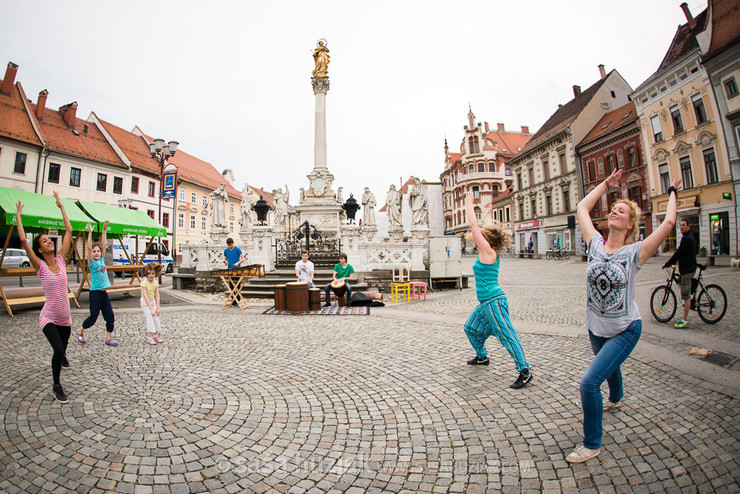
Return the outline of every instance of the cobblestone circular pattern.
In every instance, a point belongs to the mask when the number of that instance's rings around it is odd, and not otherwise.
[[[50,395],[49,346],[37,328],[36,315],[20,315],[11,334],[0,335],[3,374],[0,490],[4,492],[78,491],[161,492],[466,492],[546,490],[567,492],[678,491],[693,485],[701,492],[738,490],[738,400],[696,388],[662,370],[629,359],[624,369],[627,396],[623,407],[604,416],[604,450],[597,459],[582,465],[568,466],[563,457],[582,439],[578,381],[591,356],[587,339],[524,334],[522,339],[536,378],[529,387],[515,392],[508,388],[516,373],[509,357],[495,340],[488,344],[493,363],[488,368],[464,365],[471,352],[461,328],[378,317],[304,317],[249,315],[226,312],[177,311],[163,314],[163,345],[146,345],[139,313],[117,313],[119,348],[104,347],[102,327],[87,331],[88,343],[84,347],[71,340],[68,354],[73,367],[61,376],[71,404],[59,406]]]

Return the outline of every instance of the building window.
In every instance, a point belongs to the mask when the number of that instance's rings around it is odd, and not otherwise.
[[[48,182],[51,183],[59,184],[60,178],[60,173],[61,165],[54,163],[50,163],[49,171],[48,176]]]
[[[559,158],[560,170],[561,175],[566,175],[567,171],[567,164],[565,154],[559,154]]]
[[[628,159],[628,168],[632,168],[637,166],[637,160],[636,151],[634,147],[631,147],[627,149]]]
[[[149,181],[148,186],[148,196],[151,197],[155,197],[155,183],[151,181]]]
[[[673,121],[674,134],[681,133],[684,129],[682,119],[679,106],[677,105],[670,108],[672,123]]]
[[[485,171],[485,163],[483,162],[479,162],[477,165],[478,172],[480,173],[484,173]]]
[[[663,136],[659,117],[657,114],[650,119],[653,131],[654,142],[659,142],[663,140]]]
[[[107,189],[107,175],[105,174],[98,173],[97,176],[97,183],[96,190],[105,192]]]
[[[139,190],[139,177],[132,177],[131,188],[131,193],[138,194]]]
[[[505,166],[505,175],[510,176],[512,175],[511,165],[509,163],[505,163],[504,168]]]
[[[190,215],[190,228],[191,230],[195,230],[196,228],[196,215],[192,213]]]
[[[189,201],[193,204],[195,204],[197,200],[197,196],[196,192],[191,192],[191,201]]]
[[[70,180],[69,185],[75,187],[80,187],[81,175],[81,169],[72,167],[70,170]]]
[[[736,83],[734,77],[731,78],[723,82],[724,87],[727,99],[730,99],[734,97],[738,94],[738,88]]]
[[[618,167],[623,169],[625,168],[624,163],[623,152],[621,149],[617,151],[617,165]]]
[[[546,215],[548,216],[552,214],[552,199],[551,195],[546,195]]]
[[[180,187],[179,190],[179,199],[181,202],[185,202],[186,196],[186,191],[184,187]]]
[[[543,172],[543,177],[544,181],[548,181],[550,179],[549,160],[543,160],[542,164]]]
[[[122,194],[123,184],[123,178],[121,177],[114,177],[114,179],[113,192],[117,194]]]
[[[473,186],[472,189],[473,194],[474,198],[478,198],[480,197],[479,188],[478,186]]]
[[[517,186],[518,190],[522,190],[523,186],[522,181],[522,174],[519,172],[518,171],[516,175],[517,181]]]
[[[468,173],[473,173],[474,171],[474,165],[473,163],[469,163],[468,166]]]
[[[608,156],[607,157],[607,164],[608,172],[606,173],[611,174],[614,170],[615,164],[614,155],[612,154]]]
[[[509,222],[510,220],[510,210],[508,207],[505,209],[506,213],[506,221]]]
[[[232,203],[229,204],[230,214],[233,215],[234,213],[234,204]]]
[[[14,173],[25,174],[25,170],[26,160],[27,155],[25,153],[17,152],[16,151],[15,165],[14,169]]]
[[[182,229],[183,227],[184,229],[184,213],[182,212],[178,212],[178,228]]]
[[[594,160],[590,160],[587,164],[588,174],[588,180],[592,181],[596,179],[595,164]]]
[[[229,223],[229,229],[230,233],[233,233],[234,231],[234,223],[235,222],[231,221]]]
[[[686,189],[693,188],[693,176],[692,174],[690,156],[686,156],[681,158],[680,159],[680,164],[683,186]]]
[[[492,192],[492,197],[497,197],[499,194],[499,185],[497,184],[492,184],[491,188]]]
[[[518,218],[520,221],[523,220],[524,216],[524,205],[523,201],[518,203]]]
[[[202,231],[206,231],[207,229],[207,218],[204,214],[202,217],[201,215],[201,227]]]
[[[162,215],[162,226],[165,228],[169,228],[170,216],[168,212],[163,212]]]
[[[563,190],[563,212],[569,212],[571,208],[570,204],[570,200],[569,191],[567,190]]]
[[[697,122],[697,125],[706,122],[707,120],[706,110],[703,101],[703,99],[700,93],[698,93],[692,96],[692,101],[694,109]]]
[[[147,210],[147,215],[151,217],[153,219],[155,219],[155,211],[150,209]]]
[[[207,208],[208,206],[208,196],[206,195],[202,195],[202,206],[203,208]]]
[[[670,177],[669,168],[667,163],[659,164],[659,173],[661,188],[661,193],[666,194],[670,185]]]
[[[479,141],[477,136],[470,136],[468,140],[469,140],[469,150],[470,154],[475,154],[480,152],[479,145]]]
[[[536,205],[536,198],[532,198],[530,202],[530,207],[531,217],[536,217],[537,210]]]
[[[628,193],[629,199],[633,201],[642,209],[643,205],[642,204],[642,193],[640,184],[629,188]]]
[[[598,174],[600,175],[604,175],[604,163],[603,158],[599,158],[598,161]]]
[[[716,162],[715,154],[714,149],[708,149],[703,151],[705,165],[707,176],[707,183],[712,184],[718,182],[718,178]]]
[[[529,186],[533,186],[534,184],[534,166],[532,166],[528,168],[528,172]]]

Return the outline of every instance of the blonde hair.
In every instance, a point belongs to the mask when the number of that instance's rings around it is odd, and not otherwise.
[[[512,245],[510,236],[504,231],[501,225],[489,225],[481,228],[481,233],[492,248],[497,252],[509,247]]]
[[[152,262],[145,265],[144,271],[145,275],[149,273],[154,273],[156,277],[159,277],[162,271],[162,266],[160,263],[156,262]]]
[[[639,221],[642,215],[641,209],[635,202],[628,199],[619,199],[614,203],[615,205],[621,203],[627,205],[629,209],[629,219],[632,224],[632,228],[626,232],[625,243],[633,243],[635,237],[639,231]]]

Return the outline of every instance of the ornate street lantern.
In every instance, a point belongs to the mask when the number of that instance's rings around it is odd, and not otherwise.
[[[256,212],[259,224],[264,226],[267,218],[267,214],[270,208],[269,204],[264,200],[261,195],[260,198],[251,208]]]
[[[356,212],[360,209],[360,206],[354,198],[352,193],[347,200],[342,206],[346,213],[347,218],[347,222],[351,224],[354,223],[355,219]]]

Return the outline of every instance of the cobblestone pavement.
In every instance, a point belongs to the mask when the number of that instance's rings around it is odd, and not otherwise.
[[[60,406],[50,395],[49,345],[39,331],[37,311],[24,311],[14,318],[3,316],[0,334],[0,416],[4,424],[0,437],[0,492],[349,492],[738,492],[740,488],[740,371],[703,362],[685,354],[693,342],[738,355],[738,272],[719,267],[709,275],[726,289],[732,302],[724,321],[711,327],[699,322],[683,332],[645,319],[644,338],[623,367],[626,396],[622,408],[604,414],[604,445],[601,455],[585,464],[569,465],[563,459],[582,438],[578,383],[592,356],[583,328],[583,263],[508,259],[501,272],[515,322],[534,373],[534,381],[521,391],[507,388],[516,376],[513,363],[497,341],[489,341],[490,367],[465,366],[472,351],[460,327],[475,304],[474,290],[436,292],[426,300],[373,309],[371,316],[265,316],[258,305],[243,313],[232,307],[222,312],[212,299],[167,306],[162,316],[164,344],[151,346],[146,343],[139,310],[116,307],[118,348],[104,347],[102,323],[87,332],[87,345],[71,341],[68,353],[72,366],[61,375],[71,403]],[[662,281],[658,258],[638,274],[640,297]],[[82,322],[86,310],[73,310],[73,323]],[[721,382],[701,376],[721,374]]]

